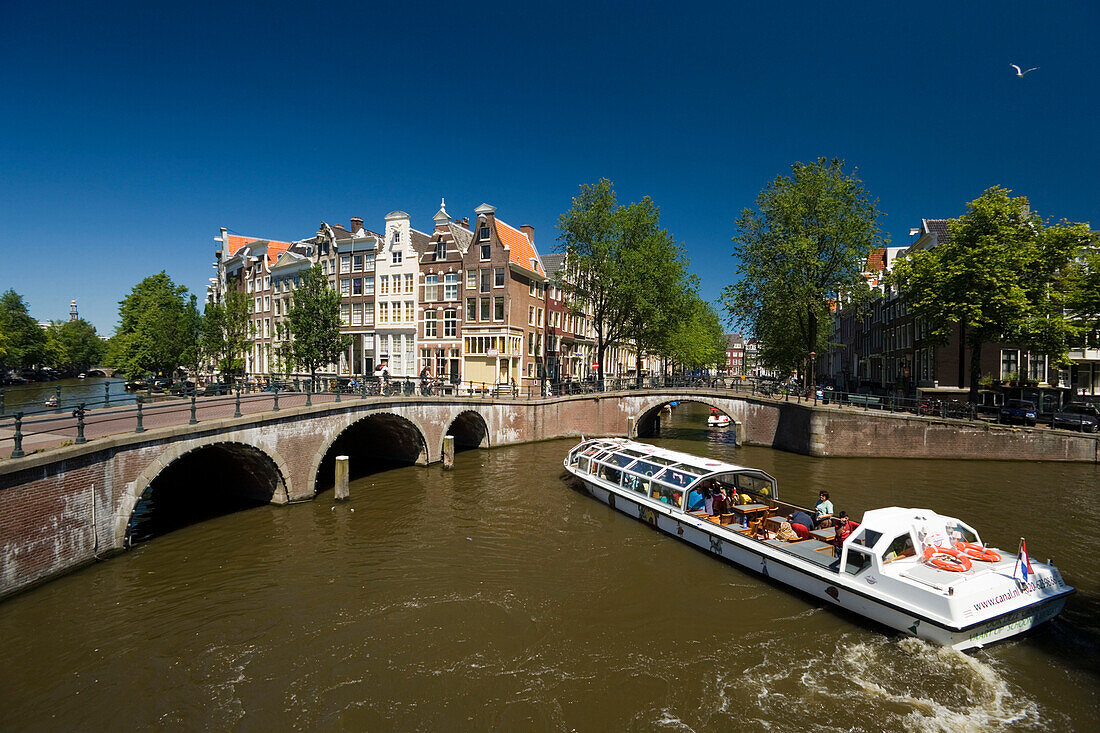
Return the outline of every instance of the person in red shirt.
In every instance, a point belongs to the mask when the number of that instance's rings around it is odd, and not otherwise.
[[[833,540],[835,547],[834,556],[839,557],[843,543],[852,534],[852,528],[847,515],[846,511],[841,511],[834,521],[835,535]]]

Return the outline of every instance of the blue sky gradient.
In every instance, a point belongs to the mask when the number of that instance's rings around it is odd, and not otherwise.
[[[402,208],[427,232],[442,195],[452,216],[467,216],[486,201],[511,225],[532,224],[540,252],[553,249],[557,220],[580,184],[610,177],[623,203],[649,194],[661,208],[663,225],[687,246],[705,298],[714,300],[735,275],[730,240],[739,211],[794,161],[837,156],[853,165],[886,214],[882,227],[896,245],[922,217],[955,217],[988,186],[1000,184],[1028,196],[1040,214],[1100,225],[1097,69],[1094,48],[1100,3],[926,3],[907,11],[886,3],[613,4],[561,2],[532,10],[519,4],[341,3],[0,3],[0,289],[16,288],[39,319],[66,318],[71,297],[102,334],[114,332],[118,302],[138,280],[162,269],[203,298],[218,229],[287,240],[313,235],[321,221],[346,223],[354,215],[378,231],[387,212]],[[1008,63],[1041,68],[1020,80]]]

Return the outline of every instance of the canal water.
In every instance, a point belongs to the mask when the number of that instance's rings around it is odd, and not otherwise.
[[[1027,637],[962,654],[890,633],[722,562],[582,495],[563,476],[561,461],[573,440],[459,453],[453,472],[437,466],[398,468],[354,481],[350,503],[334,506],[331,490],[306,505],[256,508],[208,520],[156,538],[135,550],[0,603],[0,730],[163,728],[265,730],[725,730],[878,731],[1095,730],[1100,713],[1100,567],[1091,554],[1100,546],[1097,466],[953,461],[818,459],[754,447],[734,448],[729,431],[705,429],[706,408],[681,404],[657,443],[763,468],[777,476],[784,498],[809,503],[823,487],[849,513],[890,504],[927,507],[965,517],[992,543],[1014,551],[1021,535],[1036,558],[1052,556],[1078,592],[1061,618]]]
[[[117,378],[88,377],[83,379],[73,378],[3,387],[3,407],[0,414],[10,414],[20,411],[27,413],[51,413],[54,409],[45,405],[46,401],[60,393],[59,405],[63,409],[71,410],[83,402],[88,409],[103,407],[105,403],[110,406],[133,404],[135,400],[135,394],[125,392],[125,380]]]

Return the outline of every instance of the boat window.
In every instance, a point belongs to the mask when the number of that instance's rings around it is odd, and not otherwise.
[[[628,455],[637,458],[641,458],[647,456],[648,454],[637,450],[631,449],[625,449],[621,451],[624,455]]]
[[[845,566],[845,572],[856,576],[871,565],[871,555],[860,550],[856,550],[849,546]]]
[[[606,460],[620,467],[625,467],[635,461],[635,458],[627,455],[617,454],[613,454]]]
[[[650,481],[624,472],[623,479],[623,487],[642,494],[648,495],[650,488]]]
[[[685,488],[696,481],[698,477],[677,469],[670,468],[663,473],[659,477],[661,481],[672,485],[681,489]]]
[[[851,541],[855,544],[870,548],[874,546],[882,537],[882,533],[868,529],[862,529],[857,532],[855,538]]]
[[[613,483],[620,483],[621,473],[618,469],[610,467],[604,465],[600,465],[599,470],[599,477],[607,480]]]
[[[904,557],[916,555],[911,536],[908,532],[895,538],[886,549],[883,555],[883,559],[887,562]]]
[[[960,522],[948,523],[948,536],[954,541],[959,542],[978,543],[978,538],[975,532]]]
[[[665,467],[648,461],[638,460],[631,470],[636,473],[643,476],[653,476],[661,472]]]
[[[577,461],[578,469],[582,472],[588,472],[588,458],[584,457],[580,457]]]
[[[693,489],[688,492],[687,496],[686,511],[702,511],[705,507],[705,498],[701,490]]]
[[[669,505],[679,508],[683,494],[682,490],[676,487],[663,484],[655,480],[652,485],[651,497]]]
[[[679,464],[673,464],[672,467],[680,471],[697,476],[704,475],[709,472],[704,469],[686,464],[681,463]]]
[[[757,477],[743,474],[737,474],[737,488],[742,492],[755,493],[764,496],[769,496],[771,493],[771,482],[761,477]]]

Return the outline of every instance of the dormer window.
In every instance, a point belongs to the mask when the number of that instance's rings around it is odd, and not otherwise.
[[[490,228],[486,225],[484,225],[479,228],[479,240],[483,241],[490,239]]]
[[[394,231],[393,236],[393,243],[398,244],[401,240],[400,235],[400,231]]]

